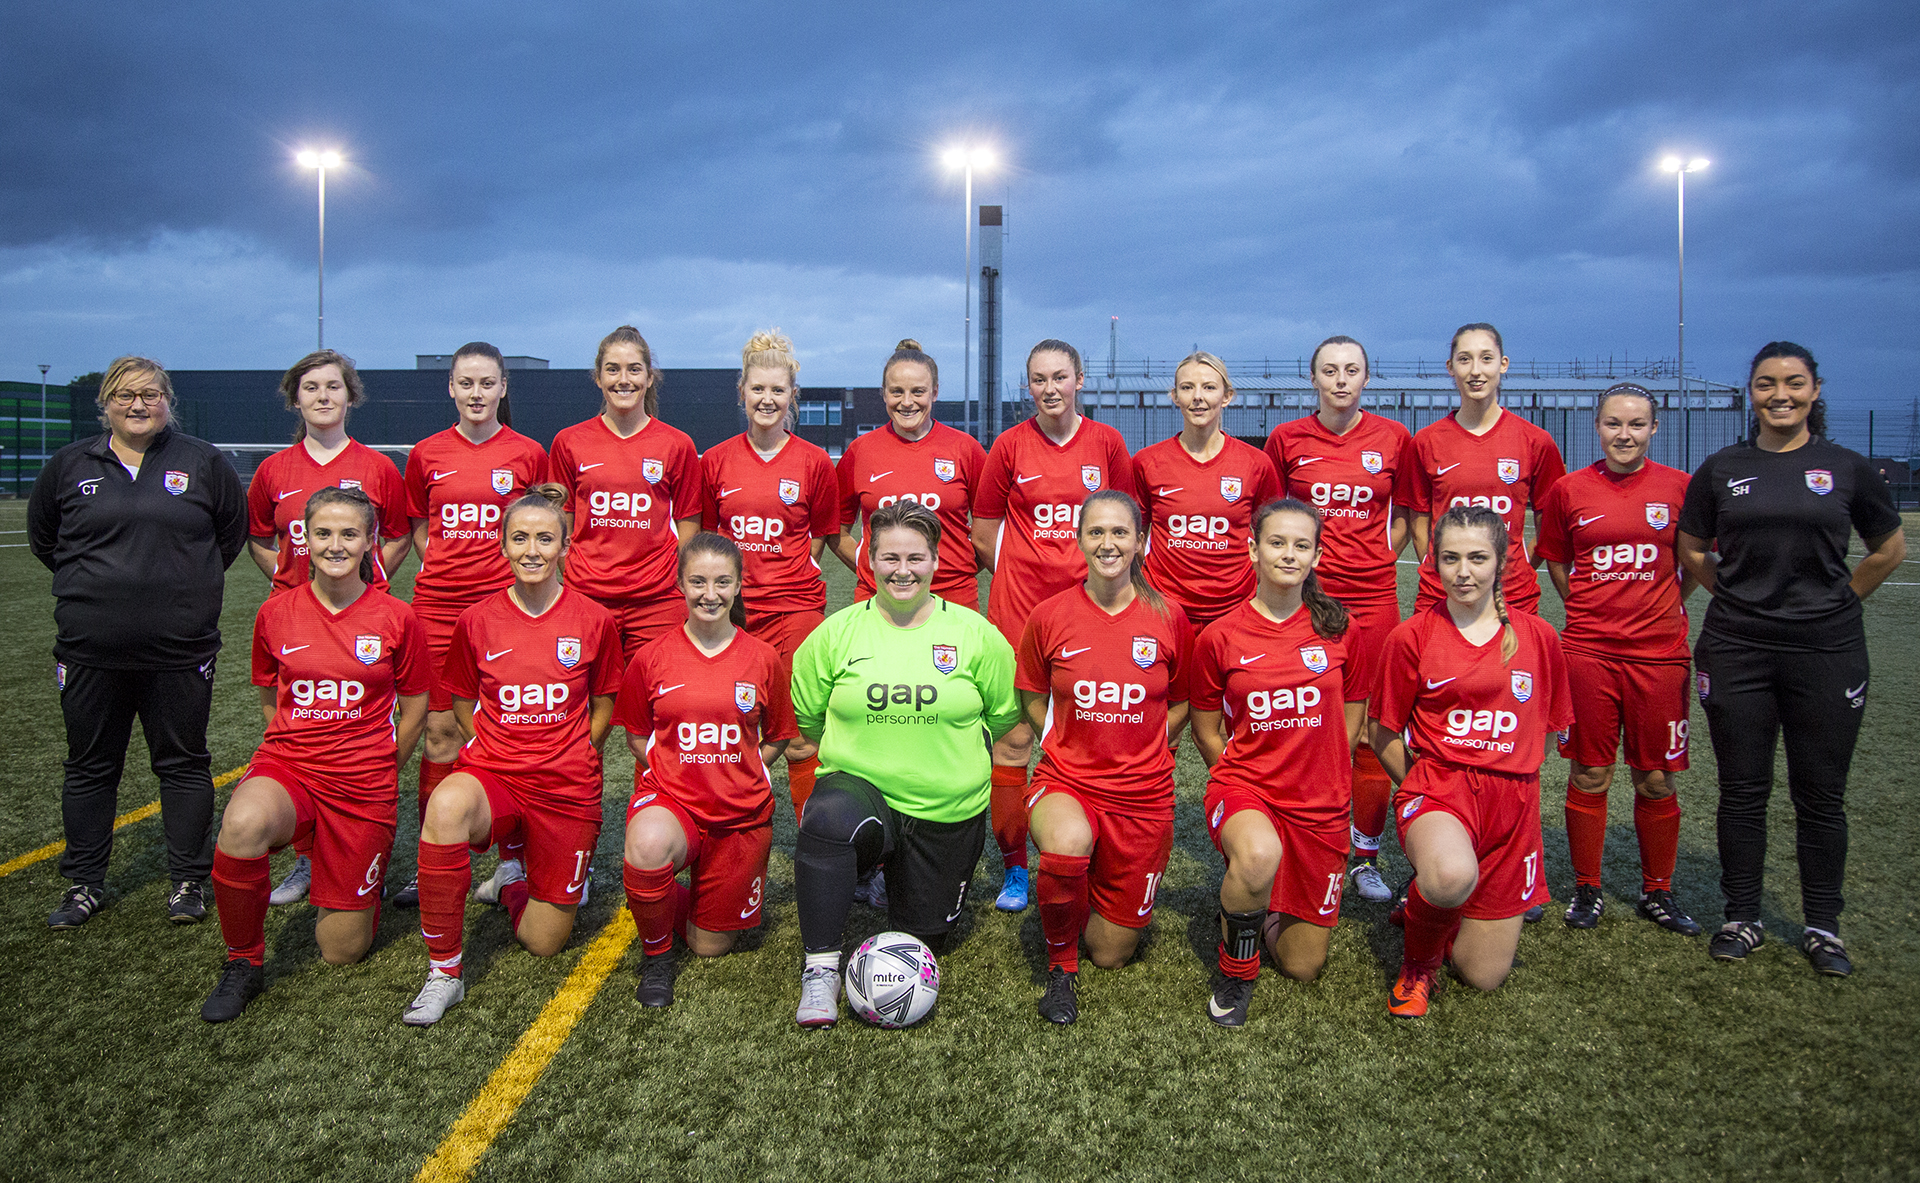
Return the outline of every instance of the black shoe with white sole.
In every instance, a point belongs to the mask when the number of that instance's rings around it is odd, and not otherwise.
[[[1801,947],[1813,968],[1823,976],[1846,977],[1852,973],[1852,965],[1841,938],[1809,929],[1804,932]]]
[[[184,880],[175,882],[167,898],[168,919],[172,923],[180,926],[197,924],[205,919],[206,911],[202,886],[197,880]]]
[[[670,951],[646,956],[643,961],[635,998],[645,1007],[662,1008],[671,1006],[674,1000],[674,989],[676,970],[674,954]]]
[[[1255,985],[1255,980],[1242,979],[1221,974],[1217,976],[1208,1004],[1208,1016],[1214,1023],[1224,1027],[1235,1028],[1242,1026],[1246,1022]]]
[[[1641,916],[1670,931],[1686,936],[1698,936],[1703,928],[1691,917],[1679,908],[1671,892],[1663,888],[1643,893],[1636,909]]]
[[[1571,929],[1589,930],[1596,927],[1605,909],[1605,901],[1600,886],[1587,884],[1576,884],[1572,899],[1564,917],[1565,925]]]
[[[76,928],[85,923],[95,911],[99,910],[104,901],[104,891],[102,887],[75,883],[68,887],[59,905],[49,916],[48,924],[51,929],[66,930]]]
[[[1764,926],[1758,922],[1729,921],[1709,941],[1709,954],[1714,959],[1727,962],[1736,962],[1745,960],[1749,953],[1760,946],[1765,938]]]

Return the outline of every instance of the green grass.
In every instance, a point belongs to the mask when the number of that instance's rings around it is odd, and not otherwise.
[[[1263,973],[1248,1027],[1228,1033],[1204,1019],[1220,863],[1200,827],[1201,767],[1183,750],[1177,841],[1150,939],[1135,965],[1083,974],[1081,1023],[1055,1030],[1034,1015],[1044,965],[1037,916],[995,913],[996,861],[988,857],[958,945],[942,962],[946,991],[934,1020],[908,1033],[841,1026],[809,1035],[792,1025],[800,944],[791,888],[791,814],[779,812],[766,925],[739,954],[685,968],[672,1009],[645,1013],[632,1001],[632,951],[476,1171],[487,1180],[695,1178],[1511,1177],[1910,1178],[1919,1170],[1920,944],[1914,939],[1920,700],[1920,588],[1886,587],[1867,607],[1876,680],[1853,776],[1846,936],[1859,970],[1846,982],[1817,978],[1794,949],[1799,899],[1784,782],[1776,796],[1766,889],[1769,942],[1744,966],[1711,963],[1704,948],[1631,917],[1637,870],[1625,777],[1616,782],[1607,871],[1610,910],[1597,931],[1575,935],[1550,916],[1526,932],[1510,984],[1489,996],[1454,986],[1425,1023],[1392,1022],[1383,1008],[1401,943],[1379,906],[1348,900],[1323,978],[1303,986]],[[629,760],[611,755],[595,894],[567,951],[543,962],[512,946],[503,914],[475,907],[469,917],[469,999],[427,1032],[398,1022],[426,967],[412,913],[388,910],[370,958],[343,970],[319,962],[308,906],[276,909],[269,922],[269,990],[239,1022],[209,1028],[196,1013],[223,957],[216,924],[175,931],[162,920],[165,870],[157,819],[121,830],[110,872],[108,907],[81,930],[55,935],[43,923],[62,886],[52,860],[0,880],[0,995],[9,1000],[0,1054],[0,1176],[9,1179],[290,1177],[409,1178],[571,971],[589,940],[620,907],[618,818],[632,779]],[[6,733],[0,777],[0,861],[58,838],[62,733],[51,671],[47,574],[19,548],[0,550]],[[265,582],[243,559],[231,576],[212,742],[216,773],[244,763],[260,733],[244,645]],[[1719,919],[1712,752],[1703,740],[1679,789],[1686,808],[1677,895],[1703,923]],[[1559,800],[1566,767],[1552,758],[1543,774],[1549,882],[1563,899],[1571,887]],[[157,794],[137,736],[120,802],[124,812]],[[23,528],[23,505],[0,501],[0,531]],[[857,907],[851,936],[877,930],[885,918]],[[409,867],[413,812],[402,809],[400,867]]]

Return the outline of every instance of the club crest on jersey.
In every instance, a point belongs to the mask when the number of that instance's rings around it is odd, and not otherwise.
[[[1142,669],[1150,669],[1158,657],[1158,645],[1157,638],[1150,636],[1135,636],[1132,641],[1132,660]]]
[[[1299,652],[1304,664],[1312,673],[1317,674],[1325,672],[1329,665],[1326,652],[1323,646],[1302,647]]]
[[[1084,487],[1089,491],[1098,491],[1102,483],[1102,471],[1099,465],[1082,465],[1081,470],[1081,477]]]
[[[643,478],[650,484],[658,483],[664,476],[664,463],[661,459],[649,458],[643,458],[641,469]]]
[[[1532,696],[1534,683],[1533,676],[1530,672],[1516,670],[1511,672],[1511,688],[1513,697],[1517,702],[1526,703]]]
[[[1241,477],[1235,476],[1221,476],[1220,481],[1220,493],[1223,500],[1230,504],[1236,502],[1241,498],[1243,490],[1243,481]]]
[[[1666,503],[1645,503],[1645,509],[1646,521],[1649,527],[1657,531],[1664,530],[1669,527],[1671,519],[1671,506]]]
[[[785,504],[791,506],[798,501],[800,494],[800,486],[798,480],[783,478],[779,480],[777,492],[780,500]]]
[[[1503,483],[1512,484],[1519,480],[1521,473],[1520,464],[1517,459],[1502,458],[1497,460],[1496,469],[1497,476]]]
[[[354,654],[355,658],[365,665],[373,665],[379,660],[382,652],[382,638],[378,635],[360,635],[355,637]]]
[[[937,479],[943,482],[951,482],[957,477],[957,464],[955,460],[935,458],[933,470]]]
[[[1379,451],[1364,450],[1360,454],[1361,465],[1370,475],[1378,475],[1383,467],[1383,456]]]
[[[1831,472],[1827,470],[1806,470],[1805,475],[1805,481],[1808,488],[1818,495],[1824,496],[1830,494],[1834,487],[1834,482]]]
[[[349,478],[342,478],[339,483],[340,489],[362,489],[362,481]]]
[[[581,638],[564,636],[557,639],[556,654],[557,659],[564,668],[571,670],[576,666],[582,655]]]
[[[757,690],[754,682],[736,681],[734,685],[734,701],[738,710],[744,714],[749,713],[754,709],[757,701]]]
[[[932,662],[937,671],[943,675],[953,673],[958,663],[958,654],[956,646],[951,645],[933,644],[932,649]]]
[[[513,474],[511,470],[495,469],[491,471],[491,488],[499,495],[504,496],[510,493],[513,487]]]
[[[68,672],[66,664],[61,662],[55,662],[55,669],[57,689],[64,691],[67,681],[67,674]]]
[[[1402,806],[1400,815],[1402,820],[1406,820],[1410,818],[1420,809],[1424,802],[1424,795],[1418,795],[1409,800]]]
[[[177,496],[187,491],[189,484],[189,474],[182,471],[170,471],[165,472],[163,484],[169,494]],[[1810,472],[1809,479],[1810,484],[1812,475]]]

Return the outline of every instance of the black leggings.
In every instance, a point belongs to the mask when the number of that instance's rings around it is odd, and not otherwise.
[[[1844,799],[1849,769],[1864,713],[1869,666],[1864,638],[1838,651],[1808,652],[1760,649],[1703,633],[1695,653],[1702,699],[1717,763],[1720,794],[1716,824],[1728,921],[1758,921],[1767,838],[1767,805],[1773,782],[1775,741],[1783,731],[1788,784],[1797,824],[1797,849],[1805,925],[1837,934],[1848,841]]]

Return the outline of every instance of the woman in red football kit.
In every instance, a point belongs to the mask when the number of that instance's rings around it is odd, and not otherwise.
[[[248,490],[249,552],[276,592],[307,584],[309,576],[305,516],[306,501],[322,487],[361,489],[375,507],[379,517],[370,586],[385,592],[389,573],[395,571],[413,546],[402,475],[391,459],[353,440],[347,433],[348,410],[364,401],[364,387],[352,361],[335,351],[322,349],[302,357],[283,376],[279,387],[287,407],[300,415],[293,445],[268,457],[255,472]],[[311,881],[311,866],[306,852],[301,849],[292,869],[270,898],[274,904],[290,903],[306,897]]]
[[[266,736],[227,805],[215,851],[212,880],[228,961],[201,1014],[209,1023],[235,1019],[264,988],[265,918],[269,903],[269,853],[293,843],[312,851],[311,895],[319,910],[315,933],[322,958],[334,966],[358,961],[371,946],[396,825],[397,767],[408,758],[422,730],[431,678],[424,632],[408,605],[369,585],[379,544],[378,511],[363,490],[328,486],[308,497],[303,523],[310,583],[268,599],[255,616],[253,674],[267,722]]]
[[[1602,916],[1601,868],[1607,824],[1607,794],[1622,733],[1635,796],[1633,815],[1641,856],[1640,914],[1669,930],[1691,936],[1702,931],[1672,895],[1681,813],[1671,774],[1688,768],[1689,682],[1688,620],[1684,602],[1694,583],[1678,566],[1677,529],[1689,475],[1647,459],[1648,446],[1657,428],[1657,404],[1647,389],[1625,382],[1602,391],[1595,408],[1603,459],[1556,482],[1539,506],[1537,548],[1566,607],[1566,627],[1562,636],[1574,704],[1574,721],[1559,747],[1571,764],[1564,811],[1576,887],[1564,921],[1572,929],[1592,929]]]
[[[876,510],[902,500],[916,501],[934,512],[942,524],[941,549],[933,593],[973,610],[978,610],[977,574],[982,560],[971,540],[971,512],[987,456],[975,438],[935,420],[934,409],[939,394],[937,366],[914,339],[901,340],[883,368],[881,391],[890,422],[856,438],[847,447],[836,467],[841,504],[841,530],[828,546],[857,577],[856,601],[873,596],[876,587],[859,530]]]
[[[1365,348],[1351,337],[1333,336],[1315,349],[1309,367],[1318,399],[1317,411],[1277,426],[1265,445],[1289,496],[1314,504],[1323,519],[1322,556],[1314,572],[1318,583],[1347,608],[1351,624],[1344,638],[1348,660],[1356,667],[1362,698],[1372,693],[1385,638],[1400,621],[1397,560],[1409,537],[1410,512],[1394,492],[1413,464],[1412,437],[1401,423],[1362,410],[1361,397],[1371,373]],[[1353,754],[1351,843],[1355,854],[1348,873],[1358,894],[1365,900],[1384,901],[1392,895],[1381,874],[1377,855],[1388,815],[1391,782],[1364,736],[1357,736]]]
[[[451,696],[439,682],[451,644],[455,624],[466,609],[515,581],[500,551],[503,508],[548,477],[548,456],[537,442],[512,430],[505,362],[497,347],[474,341],[457,350],[450,367],[449,392],[458,413],[456,425],[423,440],[410,451],[405,477],[408,510],[421,566],[414,583],[413,606],[427,632],[435,677],[419,773],[417,807],[422,822],[435,787],[448,775],[465,739],[453,713]],[[396,905],[411,906],[417,902],[417,884],[409,883],[395,897]]]
[[[598,415],[557,432],[549,455],[553,479],[567,489],[570,537],[564,573],[568,586],[609,608],[620,626],[624,658],[629,661],[645,643],[671,630],[684,618],[685,604],[675,582],[676,549],[699,528],[699,455],[690,437],[657,418],[660,376],[646,341],[633,326],[621,325],[599,342],[593,376],[603,396]]]
[[[1254,509],[1281,494],[1280,482],[1271,462],[1260,450],[1224,433],[1223,415],[1235,392],[1222,359],[1202,350],[1179,362],[1169,396],[1184,418],[1180,434],[1142,449],[1132,460],[1133,483],[1148,523],[1149,543],[1144,572],[1151,583],[1182,608],[1196,632],[1245,603],[1255,588],[1255,575],[1245,556]]]
[[[1380,683],[1369,705],[1373,746],[1399,787],[1394,805],[1398,838],[1416,872],[1405,902],[1391,917],[1405,928],[1405,952],[1388,1013],[1410,1019],[1426,1014],[1443,959],[1450,958],[1459,978],[1480,990],[1498,989],[1510,972],[1526,911],[1550,899],[1543,875],[1538,776],[1548,734],[1571,725],[1571,699],[1558,635],[1538,616],[1507,608],[1501,588],[1509,553],[1504,524],[1492,508],[1464,505],[1451,507],[1434,523],[1433,552],[1447,598],[1398,625],[1388,639]]]
[[[465,904],[472,877],[470,853],[495,845],[524,850],[525,873],[504,884],[499,894],[519,943],[537,956],[552,956],[564,946],[586,893],[591,861],[602,825],[601,745],[610,728],[622,671],[619,629],[609,610],[561,584],[558,577],[567,542],[564,487],[545,483],[508,506],[501,522],[502,547],[515,583],[462,613],[441,675],[468,743],[429,804],[419,843],[419,909],[431,966],[425,984],[402,1016],[407,1025],[430,1026],[465,995],[461,972]]]
[[[728,536],[744,554],[745,576],[742,593],[748,633],[771,644],[789,666],[800,644],[824,619],[825,585],[818,559],[829,541],[839,533],[839,489],[831,461],[824,450],[792,434],[799,366],[790,340],[776,331],[756,333],[743,348],[739,395],[749,430],[709,449],[701,458],[702,528]],[[797,819],[812,791],[818,768],[817,748],[801,736],[787,747],[789,796]]]
[[[973,544],[992,574],[987,616],[1017,649],[1029,617],[1038,603],[1083,581],[1088,567],[1076,540],[1082,501],[1091,493],[1109,488],[1135,493],[1129,454],[1117,429],[1082,416],[1076,403],[1084,372],[1078,350],[1064,341],[1048,338],[1032,348],[1027,363],[1027,387],[1036,407],[1034,417],[1007,430],[994,441],[974,506]],[[1035,732],[1023,721],[994,745],[990,819],[1006,873],[995,906],[1004,911],[1023,911],[1029,904],[1027,786]]]
[[[1348,610],[1321,589],[1315,569],[1323,559],[1321,513],[1311,504],[1290,499],[1267,502],[1256,512],[1248,548],[1259,583],[1252,599],[1204,631],[1197,645],[1191,684],[1191,718],[1196,746],[1211,769],[1204,805],[1209,832],[1228,863],[1220,890],[1223,938],[1218,953],[1219,975],[1207,1008],[1211,1021],[1232,1028],[1245,1023],[1258,970],[1262,935],[1282,974],[1306,982],[1317,977],[1326,962],[1330,934],[1338,916],[1347,859],[1351,745],[1364,720],[1367,688],[1346,644],[1351,631]]]
[[[744,564],[737,546],[715,533],[699,533],[679,551],[678,578],[686,614],[685,624],[650,643],[626,669],[614,719],[626,729],[628,744],[641,771],[627,813],[624,876],[628,903],[643,941],[643,961],[636,997],[645,1007],[671,1006],[674,986],[673,937],[679,931],[697,956],[712,957],[730,952],[741,932],[758,925],[765,892],[774,805],[768,767],[797,735],[786,662],[770,645],[745,633],[739,597]],[[680,870],[690,869],[690,887],[675,882]]]
[[[1128,493],[1105,489],[1084,500],[1076,536],[1087,570],[1083,584],[1056,594],[1033,609],[1020,642],[1015,682],[1028,723],[1041,735],[1042,754],[1027,805],[1039,858],[1036,892],[1049,958],[1049,981],[1037,1009],[1051,1023],[1073,1023],[1078,1017],[1076,986],[1082,935],[1097,967],[1118,969],[1131,957],[1152,914],[1155,895],[1172,847],[1174,790],[1172,744],[1186,720],[1192,631],[1178,605],[1165,601],[1146,579],[1143,568],[1142,514]]]

